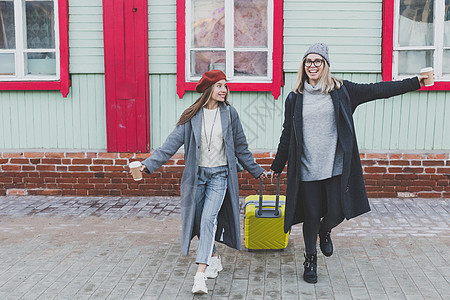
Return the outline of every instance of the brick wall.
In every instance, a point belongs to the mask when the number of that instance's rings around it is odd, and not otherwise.
[[[60,153],[48,152],[6,153],[0,154],[0,195],[89,195],[96,196],[115,195],[132,196],[137,195],[160,196],[179,196],[180,181],[184,165],[183,154],[177,154],[169,160],[166,164],[151,175],[145,174],[143,180],[137,182],[133,180],[128,172],[128,163],[137,160],[142,160],[151,154],[88,152],[75,153],[69,152]],[[449,153],[418,154],[402,153],[362,153],[361,157],[367,190],[369,197],[425,197],[429,198],[450,197],[450,164]],[[239,174],[240,194],[244,196],[259,193],[259,181],[255,179],[247,172],[243,172]],[[256,161],[268,170],[275,154],[271,152],[254,154]],[[271,194],[275,193],[275,184],[269,183],[264,186],[264,193]],[[285,193],[285,175],[282,181],[282,193]]]

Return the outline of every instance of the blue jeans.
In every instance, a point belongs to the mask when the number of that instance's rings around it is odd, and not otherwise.
[[[198,183],[196,189],[196,207],[194,225],[195,231],[200,232],[196,263],[208,264],[210,258],[215,252],[215,247],[214,243],[217,226],[217,217],[223,202],[227,188],[228,166],[220,166],[218,167],[199,167],[198,172]]]

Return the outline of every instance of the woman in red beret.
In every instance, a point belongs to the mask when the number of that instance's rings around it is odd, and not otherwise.
[[[238,161],[246,170],[256,178],[261,176],[266,177],[265,171],[254,160],[252,153],[248,150],[248,146],[238,114],[235,108],[231,106],[227,100],[229,92],[226,82],[226,75],[221,70],[212,70],[204,73],[196,87],[196,91],[202,94],[195,102],[183,112],[175,128],[160,148],[156,149],[150,157],[142,162],[147,173],[152,173],[162,165],[184,145],[185,155],[185,167],[181,181],[182,232],[181,241],[181,248],[184,255],[188,254],[191,239],[195,236],[199,236],[199,241],[196,259],[198,265],[192,290],[193,293],[207,293],[206,278],[215,278],[222,269],[221,260],[215,248],[214,241],[223,243],[233,248],[240,250],[239,193],[238,187],[237,166]]]

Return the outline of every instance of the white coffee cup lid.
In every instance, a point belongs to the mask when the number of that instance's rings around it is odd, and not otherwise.
[[[422,68],[420,71],[420,73],[424,72],[428,72],[433,70],[433,67],[425,67],[427,68]]]
[[[135,162],[131,162],[129,165],[130,168],[134,168],[139,167],[142,165],[141,162],[137,161],[133,161]]]

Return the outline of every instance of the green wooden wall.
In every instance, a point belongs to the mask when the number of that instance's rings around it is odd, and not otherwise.
[[[67,98],[63,98],[59,91],[0,91],[0,149],[4,150],[25,149],[53,149],[76,150],[97,150],[106,149],[106,125],[104,91],[104,75],[88,74],[77,75],[73,73],[71,88]]]
[[[379,100],[361,105],[354,114],[357,137],[361,149],[378,150],[417,150],[450,149],[450,92],[415,92],[385,100]],[[284,118],[284,102],[295,81],[296,73],[286,73],[286,84],[279,99],[275,101],[270,93],[231,92],[229,99],[232,105],[237,108],[251,149],[276,149],[281,132]],[[151,142],[152,148],[160,146],[174,127],[183,110],[195,101],[199,94],[191,92],[186,94],[182,100],[178,98],[175,91],[176,75],[150,75]],[[381,76],[376,74],[356,73],[352,74],[344,73],[336,73],[336,77],[361,83],[381,81]]]
[[[72,84],[68,98],[63,98],[58,91],[0,91],[0,149],[29,149],[106,150],[106,120],[105,116],[102,0],[69,0],[69,27],[70,69]],[[306,1],[284,0],[284,67],[286,84],[279,99],[275,101],[270,93],[232,92],[230,100],[239,112],[251,149],[276,149],[284,116],[284,100],[292,87],[303,53],[311,43],[321,41],[329,44],[332,71],[339,77],[359,82],[371,82],[381,80],[381,54],[382,0],[310,0]],[[355,118],[360,148],[372,150],[446,150],[450,149],[450,120],[450,92],[415,92],[400,97],[368,103],[357,109]],[[180,100],[176,94],[176,0],[148,0],[148,6],[151,138],[152,148],[160,146],[173,128],[181,112],[194,101],[199,94],[189,92]]]

